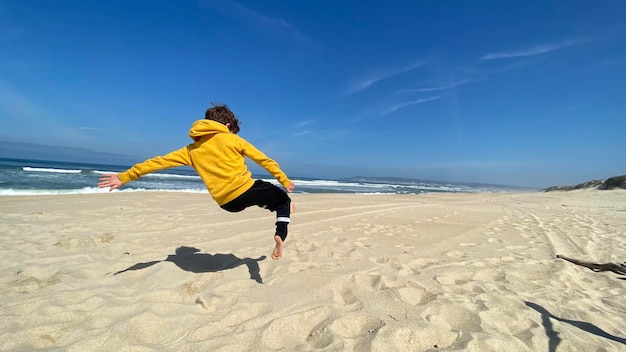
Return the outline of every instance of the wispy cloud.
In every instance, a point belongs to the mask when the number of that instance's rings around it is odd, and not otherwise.
[[[408,89],[403,89],[398,91],[398,93],[426,92],[429,92],[445,90],[468,84],[486,79],[485,77],[475,79],[465,79],[453,82],[449,84],[442,85],[433,87],[422,88]]]
[[[92,127],[78,127],[75,129],[85,131],[93,131],[104,132],[106,131],[100,128]]]
[[[589,38],[582,38],[578,39],[572,39],[561,42],[541,45],[526,49],[515,51],[509,51],[490,53],[487,54],[482,57],[481,60],[492,60],[523,57],[526,57],[545,54],[562,49],[576,45],[586,42],[590,40]]]
[[[395,77],[408,72],[425,65],[425,61],[418,61],[402,67],[390,69],[385,69],[378,72],[371,73],[364,77],[354,80],[352,84],[350,84],[345,95],[349,95],[368,88],[375,84],[379,82],[390,78]]]
[[[313,124],[316,120],[312,119],[311,120],[307,120],[299,122],[291,126],[290,128],[294,129],[301,128],[305,127],[305,126]]]
[[[465,72],[472,75],[491,76],[501,74],[511,70],[519,69],[542,61],[537,57],[529,57],[518,61],[509,63],[499,66],[492,66],[491,64],[489,68],[482,67],[472,67],[464,68]]]
[[[294,133],[292,136],[296,137],[305,135],[313,133],[313,131],[306,130],[308,131],[303,131]]]
[[[318,45],[317,41],[303,34],[296,26],[281,18],[268,16],[257,11],[251,9],[239,2],[227,0],[205,0],[200,1],[200,5],[210,6],[229,15],[243,23],[249,24],[269,30],[280,31],[287,34],[292,37],[307,43]]]
[[[315,123],[317,121],[314,119],[309,119],[311,120],[307,120],[301,121],[288,127],[289,130],[294,131],[291,133],[291,137],[297,137],[302,136],[313,133],[315,132],[309,129],[303,129],[306,127],[311,125]]]
[[[434,97],[422,98],[406,102],[400,103],[392,106],[382,111],[381,112],[382,115],[386,115],[401,109],[414,105],[421,104],[432,101],[437,100],[441,98],[441,96],[432,96]]]

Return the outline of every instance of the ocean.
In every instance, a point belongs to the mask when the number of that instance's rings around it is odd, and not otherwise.
[[[128,166],[17,159],[0,158],[0,196],[17,195],[85,194],[98,193],[105,193],[109,190],[96,188],[98,180],[101,174],[125,171]],[[432,181],[405,180],[377,178],[373,179],[360,178],[348,179],[319,179],[289,176],[296,185],[296,193],[348,193],[371,194],[419,194],[445,192],[503,192],[512,191],[511,187],[492,185],[439,183]],[[205,186],[192,168],[173,168],[144,176],[138,180],[129,183],[114,192],[175,192],[208,193]],[[257,179],[262,179],[278,185],[277,181],[268,175],[252,175]]]

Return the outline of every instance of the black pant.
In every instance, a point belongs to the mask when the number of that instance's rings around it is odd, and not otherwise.
[[[254,205],[265,208],[273,212],[277,212],[276,231],[276,235],[280,236],[283,241],[287,238],[287,226],[290,221],[290,206],[291,200],[285,191],[270,183],[262,180],[256,180],[252,187],[233,200],[221,206],[221,208],[230,212],[240,212],[246,208]]]

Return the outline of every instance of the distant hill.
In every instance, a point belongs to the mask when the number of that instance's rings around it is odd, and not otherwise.
[[[468,182],[450,182],[430,180],[415,179],[398,177],[375,177],[355,176],[357,177],[343,178],[338,181],[360,183],[358,182],[369,183],[389,184],[408,185],[447,185],[455,185],[475,187],[490,187],[511,189],[524,190],[536,190],[536,188],[518,186],[495,184],[488,184]]]
[[[616,189],[626,189],[626,175],[612,177],[606,180],[594,180],[585,182],[577,185],[571,186],[555,186],[540,190],[544,192],[559,191],[569,191],[583,189],[611,190]]]

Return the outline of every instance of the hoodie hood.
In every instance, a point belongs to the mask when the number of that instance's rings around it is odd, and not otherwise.
[[[199,120],[194,122],[189,132],[189,137],[196,141],[205,136],[213,135],[219,133],[230,133],[230,132],[227,126],[221,123],[211,120]]]

